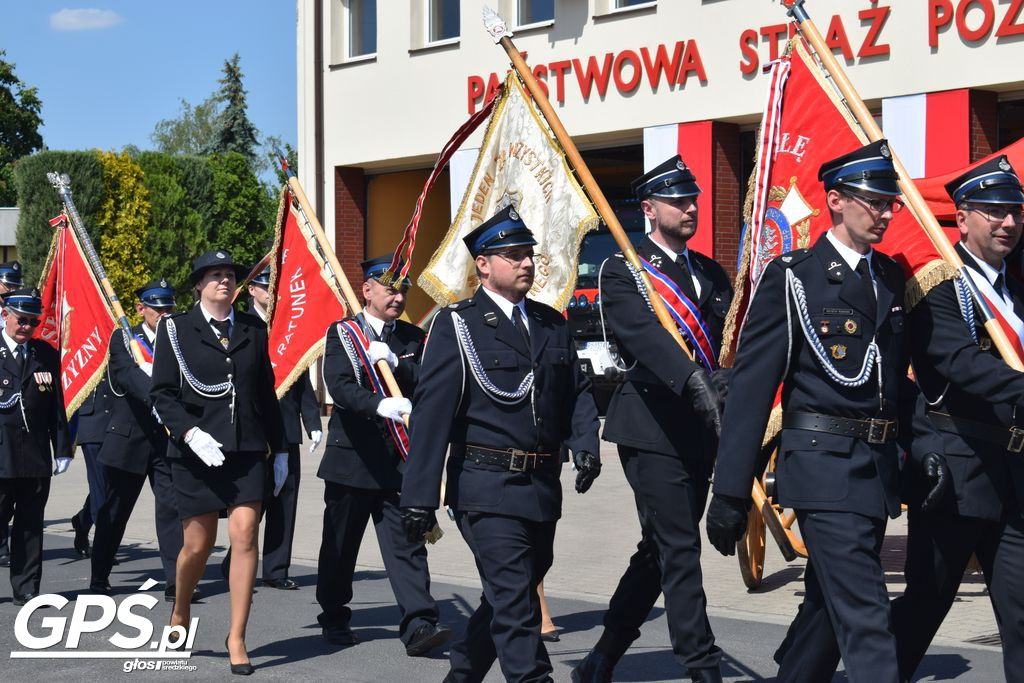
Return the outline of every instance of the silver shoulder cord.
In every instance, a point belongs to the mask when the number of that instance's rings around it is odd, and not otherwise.
[[[610,349],[610,345],[608,341],[606,327],[603,313],[604,307],[602,300],[602,305],[598,306],[602,338],[606,348]],[[611,357],[613,365],[620,371],[627,372],[636,367],[638,361],[635,357],[633,362],[630,366],[626,367],[622,365],[609,351],[609,356]],[[608,260],[607,258],[600,264],[598,276],[598,296],[601,296],[601,283],[604,265]],[[642,286],[642,281],[639,287],[639,292],[644,299],[648,306],[653,311],[647,295],[646,288]],[[626,265],[630,267],[630,271],[633,272],[632,267],[626,261]]]
[[[357,383],[360,387],[365,387],[361,364],[358,360],[354,342],[349,335],[340,322],[336,326],[340,341],[342,342],[349,360],[352,366]]]
[[[227,376],[227,381],[216,385],[209,385],[201,382],[189,369],[185,361],[179,345],[174,320],[168,317],[166,323],[170,343],[178,364],[181,376],[197,394],[205,398],[222,398],[230,393],[231,397],[230,415],[232,424],[234,423],[235,405],[235,389],[232,381],[233,376],[230,372]]]
[[[123,392],[119,393],[115,388],[110,373],[110,364],[108,359],[107,367],[105,372],[108,385],[113,395],[119,398],[124,397],[127,393],[127,389]],[[127,350],[131,353],[130,342],[127,335],[121,327],[121,336]]]
[[[19,389],[19,391],[11,395],[11,397],[1,402],[0,403],[0,409],[5,410],[11,408],[15,403],[19,404],[23,422],[26,432],[30,431],[27,420],[27,417],[25,413],[24,405],[21,399],[22,392]]]
[[[798,317],[804,336],[827,375],[836,383],[845,387],[860,387],[870,379],[873,369],[877,370],[877,375],[879,398],[881,405],[882,387],[882,362],[881,353],[874,336],[870,342],[858,374],[851,377],[843,375],[828,358],[820,338],[814,330],[807,308],[806,297],[803,285],[792,269],[786,269],[786,286],[787,320],[791,321],[791,305],[795,304],[799,315]],[[789,343],[792,350],[792,326],[790,321],[788,334],[790,338]],[[788,373],[790,352],[787,356],[786,375]]]
[[[501,389],[494,384],[487,375],[479,358],[465,322],[457,313],[452,312],[453,323],[461,357],[469,368],[479,387],[496,401],[506,405],[514,405],[519,403],[528,395],[532,396],[533,392],[534,374],[532,370],[526,375],[515,390],[509,391]]]
[[[962,317],[968,328],[971,337],[975,344],[979,343],[974,313],[974,306],[972,297],[966,285],[962,279],[963,275],[961,275],[953,280],[959,309]],[[921,391],[929,408],[933,408],[941,404],[951,385],[948,380],[945,386],[939,396],[933,401],[929,400],[923,389]]]

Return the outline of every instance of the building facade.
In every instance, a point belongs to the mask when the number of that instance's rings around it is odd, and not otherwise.
[[[734,270],[739,243],[745,187],[753,162],[754,138],[767,88],[763,67],[778,55],[792,29],[781,2],[742,0],[487,0],[514,30],[514,38],[612,205],[630,212],[629,180],[678,152],[694,170],[703,189],[699,229],[693,245]],[[440,149],[504,78],[509,62],[482,27],[483,0],[298,0],[298,97],[300,177],[347,272],[356,272],[359,260],[395,248]],[[1024,0],[811,0],[805,5],[912,176],[934,175],[958,168],[1024,137]],[[481,135],[479,130],[454,158],[425,205],[412,272],[417,275],[449,226],[453,206],[461,199]],[[408,311],[415,321],[432,303],[414,293]]]

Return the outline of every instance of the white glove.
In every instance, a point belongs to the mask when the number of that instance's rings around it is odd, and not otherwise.
[[[68,469],[72,459],[73,458],[62,456],[55,458],[55,466],[53,472],[54,476],[64,473]]]
[[[374,341],[369,343],[368,352],[369,358],[372,364],[376,364],[380,360],[385,360],[392,370],[396,368],[399,362],[397,357],[386,343],[378,341]]]
[[[198,458],[208,466],[213,467],[221,466],[224,462],[225,458],[223,453],[219,448],[223,445],[216,441],[211,435],[197,427],[193,427],[185,436],[185,441]]]
[[[404,415],[410,414],[412,409],[411,401],[407,398],[403,397],[385,397],[379,403],[376,410],[378,415],[382,417],[398,421],[402,420]]]
[[[151,378],[152,376],[153,365],[149,362],[143,362],[138,366],[147,376]]]
[[[309,453],[311,454],[316,451],[320,444],[322,440],[323,436],[323,432],[320,430],[315,430],[310,433],[310,437],[311,443],[309,449]]]
[[[276,498],[280,492],[288,475],[288,453],[282,452],[275,454],[273,466],[274,484],[274,489],[273,494]]]

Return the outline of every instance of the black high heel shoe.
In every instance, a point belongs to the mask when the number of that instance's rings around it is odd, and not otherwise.
[[[231,660],[230,650],[228,646],[229,637],[225,637],[225,648],[228,652],[229,660],[230,670],[233,675],[240,675],[247,676],[253,674],[255,670],[250,661],[240,664],[234,664]]]

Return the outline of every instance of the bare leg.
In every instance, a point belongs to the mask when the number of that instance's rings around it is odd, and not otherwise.
[[[255,501],[241,504],[230,509],[228,516],[228,524],[231,554],[231,560],[229,580],[231,611],[230,628],[228,638],[228,646],[230,661],[237,664],[248,662],[247,649],[245,643],[246,628],[251,606],[253,590],[258,560],[258,531],[261,505],[259,501]]]
[[[216,539],[218,514],[213,512],[188,518],[182,521],[183,533],[183,544],[176,563],[176,600],[172,611],[171,625],[181,625],[187,629],[189,625],[191,600],[192,594],[202,575]]]
[[[537,587],[542,616],[541,631],[542,634],[549,633],[557,630],[557,627],[553,624],[546,600],[544,595],[543,582],[540,582]]]

